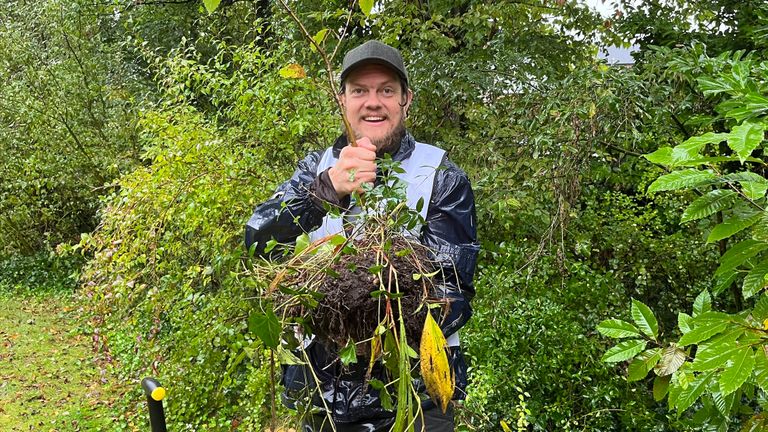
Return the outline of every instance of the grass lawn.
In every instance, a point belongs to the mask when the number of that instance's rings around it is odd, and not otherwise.
[[[138,430],[123,418],[120,407],[125,390],[118,386],[110,371],[110,365],[96,362],[90,336],[83,334],[84,323],[77,303],[70,294],[54,293],[33,296],[0,292],[0,431],[91,431]]]

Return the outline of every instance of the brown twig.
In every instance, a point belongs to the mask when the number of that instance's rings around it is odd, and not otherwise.
[[[293,10],[288,6],[284,0],[279,0],[280,3],[294,21],[299,27],[302,34],[321,56],[323,60],[327,74],[327,79],[330,90],[339,109],[349,142],[352,147],[356,147],[357,145],[354,133],[346,115],[338,93],[334,79],[333,68],[331,63],[332,55],[330,58],[325,50],[319,45],[309,33],[306,28]],[[342,34],[339,40],[339,45],[341,42]]]

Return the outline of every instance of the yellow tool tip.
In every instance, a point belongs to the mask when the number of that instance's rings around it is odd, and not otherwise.
[[[151,396],[153,400],[159,401],[163,400],[166,395],[166,390],[162,387],[158,387],[151,392]]]

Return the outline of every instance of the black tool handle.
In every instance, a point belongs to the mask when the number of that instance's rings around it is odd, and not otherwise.
[[[165,396],[166,391],[155,378],[148,377],[143,379],[141,383],[147,398],[148,406],[150,417],[151,432],[167,432],[164,412],[162,400]]]

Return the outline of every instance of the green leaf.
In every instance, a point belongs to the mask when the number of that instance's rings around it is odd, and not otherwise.
[[[749,298],[759,292],[768,285],[768,281],[766,279],[766,275],[768,275],[768,259],[761,262],[751,269],[744,279],[742,290],[744,298]]]
[[[686,313],[680,312],[678,314],[678,327],[682,334],[688,333],[691,329],[691,325],[692,317]]]
[[[713,290],[713,294],[718,295],[726,289],[730,287],[739,275],[739,273],[734,271],[729,271],[715,277]]]
[[[710,77],[700,77],[696,79],[699,85],[699,87],[706,96],[723,92],[733,91],[733,87],[727,82],[723,80],[717,80]]]
[[[729,361],[735,352],[744,348],[731,341],[725,341],[718,344],[713,344],[705,346],[701,345],[697,351],[696,357],[691,365],[694,371],[705,371],[715,369],[721,367]]]
[[[640,337],[640,331],[632,324],[622,320],[614,319],[608,319],[603,321],[598,325],[597,330],[605,336],[614,338],[635,337]]]
[[[267,309],[265,313],[255,312],[250,315],[248,321],[248,325],[249,331],[258,337],[264,344],[266,346],[272,349],[276,349],[279,343],[282,330],[281,324],[272,309]]]
[[[653,392],[654,400],[658,402],[664,399],[668,392],[671,378],[671,374],[667,376],[655,376],[653,384]]]
[[[221,0],[203,0],[204,5],[209,14],[211,14],[217,9],[221,2]]]
[[[647,341],[643,340],[628,340],[622,342],[608,350],[602,357],[601,361],[609,363],[621,362],[630,359],[645,349]]]
[[[768,293],[763,293],[759,299],[756,303],[752,311],[752,315],[754,319],[762,323],[766,319],[768,319]]]
[[[721,182],[725,182],[729,183],[736,182],[740,183],[745,182],[752,182],[764,184],[768,184],[768,180],[760,175],[754,172],[748,171],[743,171],[741,172],[731,173],[723,176],[720,178]]]
[[[725,417],[729,416],[731,410],[735,399],[736,393],[732,393],[729,395],[725,396],[720,392],[712,392],[711,395],[715,406],[720,414]]]
[[[756,240],[761,241],[768,242],[768,212],[763,212],[759,222],[753,227],[752,232],[752,238]]]
[[[661,376],[667,376],[672,374],[678,370],[682,366],[686,359],[686,353],[675,344],[674,343],[662,350],[662,357],[658,364],[654,367],[656,375]]]
[[[673,163],[672,153],[673,149],[670,147],[662,147],[651,153],[643,155],[646,159],[653,163],[661,165],[667,165],[671,166]]]
[[[689,332],[682,336],[678,342],[681,346],[685,346],[698,343],[706,340],[713,336],[722,332],[725,330],[728,324],[727,322],[708,322],[701,325],[697,325]]]
[[[707,312],[711,310],[711,296],[707,290],[703,290],[696,298],[693,305],[693,317],[703,313]]]
[[[635,323],[643,333],[654,340],[656,340],[658,336],[658,324],[656,319],[649,307],[641,302],[633,299],[631,307],[631,315]]]
[[[357,363],[356,346],[353,340],[350,339],[347,343],[346,346],[339,351],[339,357],[343,365],[347,365]]]
[[[643,352],[632,361],[628,367],[628,380],[629,382],[641,380],[646,377],[648,373],[653,369],[660,360],[662,356],[662,350],[659,348],[653,348]]]
[[[764,135],[763,125],[759,123],[746,122],[733,128],[728,135],[728,144],[731,149],[738,154],[742,164],[746,158],[750,156],[757,146],[762,142]]]
[[[727,252],[720,257],[720,262],[721,264],[714,274],[718,275],[735,269],[741,265],[747,260],[755,256],[764,250],[768,249],[768,243],[751,239],[747,239],[736,244],[730,247]]]
[[[688,387],[682,390],[676,399],[675,405],[679,412],[683,412],[687,409],[702,395],[710,381],[714,373],[713,371],[708,373],[699,375],[694,380]]]
[[[685,189],[709,183],[716,178],[715,174],[710,170],[703,171],[701,170],[688,169],[674,172],[660,177],[649,186],[648,193],[653,192],[673,190]]]
[[[742,386],[752,373],[755,363],[754,352],[750,346],[747,346],[733,353],[725,369],[720,376],[719,381],[720,389],[723,395],[727,395],[733,392]]]
[[[707,239],[708,244],[731,236],[755,224],[759,220],[762,215],[761,213],[757,213],[750,216],[735,215],[715,227],[710,233]]]
[[[312,37],[312,38],[315,43],[319,46],[321,46],[329,30],[328,28],[324,28],[320,30]],[[315,49],[313,44],[311,48]]]
[[[768,184],[764,183],[754,182],[740,182],[744,193],[749,199],[754,200],[758,200],[763,198],[768,190]]]
[[[374,0],[359,0],[358,2],[361,9],[364,14],[368,17],[370,16],[372,9],[374,5]]]
[[[687,207],[682,216],[681,222],[686,222],[703,218],[713,214],[719,211],[730,207],[733,203],[737,195],[736,191],[725,189],[716,189],[696,199]]]
[[[386,410],[392,411],[394,408],[394,404],[392,398],[383,382],[377,379],[373,378],[370,381],[371,387],[379,391],[379,395],[381,402],[382,407]]]
[[[294,256],[298,256],[302,252],[308,247],[310,243],[310,239],[308,233],[304,233],[297,237],[295,244],[294,252]]]
[[[754,359],[755,357],[755,365],[753,370],[755,375],[755,382],[764,392],[768,392],[768,357],[765,352],[764,348],[758,348],[755,352]]]

